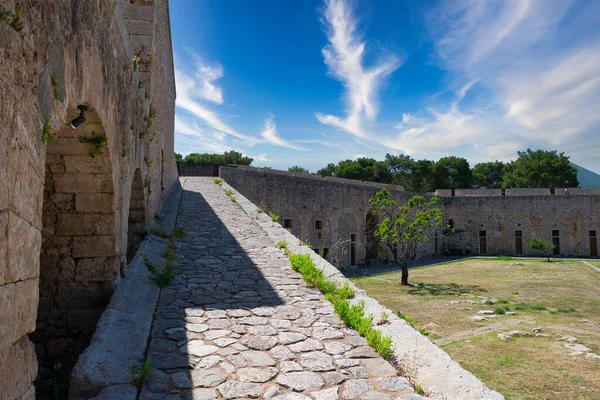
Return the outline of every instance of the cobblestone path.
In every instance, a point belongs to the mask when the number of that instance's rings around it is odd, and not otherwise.
[[[174,284],[162,290],[154,323],[148,357],[153,362],[153,371],[140,399],[237,399],[260,398],[287,399],[416,399],[421,397],[413,394],[413,389],[405,378],[396,376],[396,370],[369,347],[363,338],[343,326],[332,307],[319,291],[303,282],[300,275],[292,270],[288,260],[256,223],[209,178],[189,178],[185,182],[177,225],[188,233],[178,242],[176,252],[181,259],[179,265],[182,273]]]

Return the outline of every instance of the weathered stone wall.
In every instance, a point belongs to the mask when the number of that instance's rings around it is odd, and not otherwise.
[[[331,252],[330,261],[339,266],[350,266],[351,233],[356,235],[355,246],[357,263],[367,259],[367,244],[370,239],[366,232],[366,223],[370,208],[368,200],[382,188],[388,188],[399,202],[407,202],[412,193],[399,190],[397,186],[335,178],[323,178],[318,176],[303,174],[294,174],[281,171],[259,169],[250,167],[221,167],[220,175],[225,181],[266,212],[271,211],[280,217],[278,221],[283,227],[286,219],[292,219],[291,232],[305,242],[309,242],[311,248],[321,250],[326,247]],[[317,220],[323,221],[323,228],[320,233],[314,225]],[[382,257],[385,253],[381,248],[379,253]]]
[[[444,227],[452,221],[454,233],[448,233],[446,229],[439,229],[437,239],[432,234],[430,240],[421,246],[417,257],[448,253],[477,255],[483,253],[480,241],[480,231],[485,231],[485,255],[516,255],[515,231],[521,231],[522,255],[541,255],[526,247],[532,237],[553,242],[552,231],[559,231],[560,256],[590,256],[590,230],[600,235],[600,196],[589,190],[571,189],[574,195],[565,195],[564,189],[556,189],[557,195],[551,195],[549,189],[506,189],[504,197],[501,189],[468,190],[455,190],[453,197],[451,190],[437,190],[436,195],[440,196]],[[368,237],[366,220],[369,207],[368,199],[386,185],[342,179],[329,178],[246,167],[221,167],[220,176],[250,200],[267,211],[271,210],[280,217],[279,222],[283,225],[286,218],[293,218],[292,233],[304,240],[308,240],[313,248],[318,248],[319,240],[314,229],[314,219],[322,219],[325,223],[322,246],[331,248],[336,242],[348,240],[351,233],[357,233],[357,262],[367,257]],[[398,202],[406,202],[413,194],[400,190],[391,190]],[[351,262],[347,250],[342,256],[338,266],[346,266]],[[386,253],[380,248],[377,252],[378,257],[385,257]],[[349,249],[349,242],[341,247]]]
[[[469,254],[480,254],[479,231],[486,231],[486,253],[493,255],[516,255],[515,231],[522,231],[522,255],[539,257],[540,253],[529,249],[527,245],[532,237],[552,242],[552,230],[559,230],[560,255],[590,257],[589,231],[594,230],[600,234],[600,196],[595,195],[581,196],[563,196],[543,195],[541,196],[505,196],[480,198],[462,197],[442,198],[444,222],[448,223],[452,218],[455,232],[447,237],[447,246],[462,250]]]
[[[27,335],[35,330],[40,293],[39,341],[38,354],[43,360],[51,349],[57,360],[61,358],[61,348],[75,343],[73,335],[85,338],[75,347],[82,348],[108,298],[116,280],[125,272],[132,187],[135,171],[140,170],[143,184],[144,222],[150,221],[176,180],[173,146],[174,103],[175,96],[168,5],[166,0],[131,4],[127,1],[104,0],[75,2],[43,0],[21,0],[23,28],[19,33],[6,23],[0,23],[0,203],[0,389],[0,399],[35,398],[32,382],[38,372],[33,347]],[[108,140],[99,157],[91,158],[89,152],[94,146],[78,142],[80,136],[91,137],[92,131]],[[91,105],[86,122],[74,131],[66,124],[78,115],[77,105]],[[42,136],[46,123],[58,140],[43,142]],[[137,53],[141,60],[139,70],[134,70],[131,59]],[[16,1],[8,0],[1,5],[6,9],[15,11]],[[54,341],[50,347],[45,335],[51,335]],[[144,26],[143,30],[134,30],[135,24]]]

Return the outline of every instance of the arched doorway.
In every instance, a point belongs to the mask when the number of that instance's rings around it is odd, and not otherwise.
[[[147,232],[145,213],[146,211],[144,196],[144,188],[141,171],[138,168],[135,172],[131,188],[131,193],[129,209],[127,241],[127,263],[129,264],[134,257],[140,244],[143,240]]]
[[[96,111],[91,107],[85,114],[85,121],[74,128],[67,123],[58,131],[56,140],[47,142],[46,153],[44,196],[42,214],[42,245],[40,255],[40,294],[36,331],[31,334],[31,340],[35,343],[41,377],[47,371],[52,371],[58,363],[66,374],[71,369],[80,354],[87,346],[102,312],[110,298],[114,282],[119,276],[120,262],[117,254],[116,215],[112,165],[103,125]],[[69,121],[78,115],[79,110],[68,112]]]

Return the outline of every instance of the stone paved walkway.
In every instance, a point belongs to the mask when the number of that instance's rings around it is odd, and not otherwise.
[[[319,291],[304,283],[300,275],[292,270],[288,260],[256,223],[213,182],[213,178],[190,178],[185,180],[177,227],[184,229],[188,234],[178,242],[176,252],[181,259],[179,265],[182,273],[174,284],[162,290],[156,314],[148,356],[155,367],[140,398],[144,400],[163,399],[237,399],[260,398],[287,399],[412,399],[423,398],[416,395],[406,379],[396,375],[396,370],[371,349],[355,332],[344,327],[330,304]]]

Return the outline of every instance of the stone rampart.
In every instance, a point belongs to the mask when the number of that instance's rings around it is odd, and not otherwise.
[[[73,2],[21,0],[23,28],[19,31],[0,21],[0,99],[0,293],[0,399],[32,399],[36,394],[31,384],[37,373],[33,342],[40,362],[50,370],[58,361],[68,370],[85,346],[116,283],[126,272],[129,227],[141,228],[151,221],[177,177],[173,148],[174,104],[175,96],[168,5],[167,0],[139,1],[106,0]],[[74,130],[68,123],[80,115],[79,105],[85,107],[85,122],[76,119]],[[13,0],[2,2],[3,9],[14,11],[18,2]],[[136,55],[140,63],[131,61]]]
[[[593,242],[600,229],[600,189],[568,189],[574,196],[566,195],[563,189],[555,189],[556,195],[552,195],[550,189],[506,189],[504,196],[501,189],[446,189],[435,191],[440,198],[443,215],[443,226],[428,242],[423,244],[419,256],[442,254],[524,255],[533,256],[540,255],[526,246],[533,237],[553,242],[557,245],[556,254],[562,256],[595,257]],[[374,221],[369,221],[369,200],[380,188],[388,187],[399,202],[406,202],[413,194],[376,183],[330,178],[248,167],[221,167],[221,177],[254,203],[280,216],[279,222],[285,226],[285,219],[292,219],[291,232],[318,250],[322,247],[334,248],[336,243],[341,243],[338,266],[353,264],[351,255],[353,242],[357,262],[374,257],[385,257],[386,252],[378,251],[372,252],[372,230]],[[314,224],[317,219],[322,219],[326,227],[320,238],[327,233],[326,240],[319,241]],[[355,232],[356,242],[348,241]],[[453,229],[446,229],[449,224]]]

